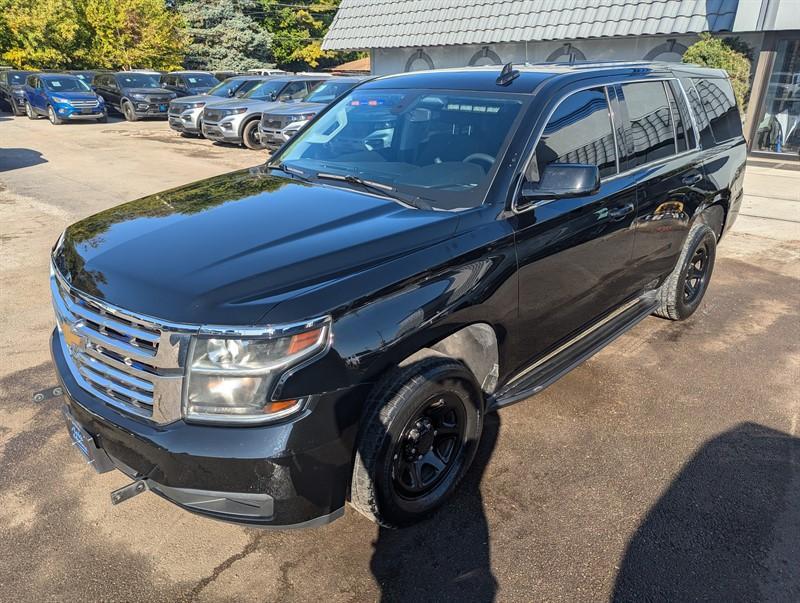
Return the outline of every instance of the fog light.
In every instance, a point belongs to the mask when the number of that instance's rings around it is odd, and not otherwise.
[[[220,126],[224,129],[231,130],[232,128],[232,124],[229,122],[225,122],[220,124]]]

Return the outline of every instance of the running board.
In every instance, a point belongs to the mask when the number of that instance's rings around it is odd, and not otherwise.
[[[528,398],[540,392],[603,348],[651,314],[657,306],[653,293],[650,292],[644,296],[628,302],[601,320],[541,358],[512,378],[503,388],[489,399],[488,410],[500,408]]]

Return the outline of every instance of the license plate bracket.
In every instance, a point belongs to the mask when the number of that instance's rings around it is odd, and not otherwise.
[[[63,412],[67,428],[72,444],[80,453],[89,465],[93,467],[98,473],[104,473],[110,471],[115,468],[114,463],[105,451],[97,445],[94,439],[74,418],[67,407],[64,407]]]

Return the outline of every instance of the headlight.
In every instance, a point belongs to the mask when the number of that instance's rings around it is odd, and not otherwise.
[[[204,107],[206,103],[206,101],[198,101],[196,102],[190,103],[186,103],[185,108],[190,109],[194,109]]]
[[[188,374],[188,382],[183,404],[184,416],[188,421],[255,424],[278,419],[299,411],[304,400],[272,400],[272,392],[279,377],[289,368],[323,350],[327,345],[330,329],[327,323],[286,336],[236,338],[204,335],[198,336],[193,343]]]
[[[56,103],[63,104],[69,104],[69,100],[62,97],[56,96],[52,96],[52,101]]]
[[[14,89],[13,92],[14,95],[20,97],[24,97],[25,93],[23,89]]]
[[[248,109],[245,107],[239,107],[241,108],[237,108],[227,109],[223,111],[223,115],[227,116],[245,113]]]
[[[146,100],[146,96],[144,94],[138,93],[133,93],[132,95],[131,93],[131,98],[137,100]]]

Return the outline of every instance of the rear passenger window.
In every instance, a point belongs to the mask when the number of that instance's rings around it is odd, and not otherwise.
[[[742,136],[742,126],[733,91],[730,82],[724,79],[705,79],[693,78],[693,82],[697,91],[711,129],[714,138],[717,143]]]
[[[575,93],[562,101],[553,114],[545,128],[536,149],[535,161],[530,163],[526,177],[531,182],[538,182],[545,167],[552,163],[573,163],[597,165],[602,178],[616,173],[616,152],[607,100],[604,89],[596,88]]]
[[[630,123],[625,126],[625,142],[629,159],[629,169],[651,162],[670,157],[676,153],[675,133],[671,116],[671,108],[667,97],[664,83],[659,81],[625,84],[621,85]]]

